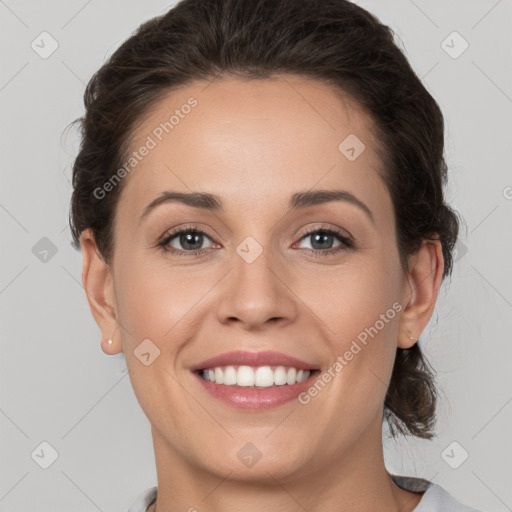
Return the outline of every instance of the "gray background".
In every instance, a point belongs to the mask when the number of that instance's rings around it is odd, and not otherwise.
[[[149,424],[134,396],[121,355],[108,357],[100,350],[100,333],[89,310],[81,283],[81,254],[71,247],[67,216],[71,191],[70,170],[78,140],[75,131],[61,138],[67,124],[83,113],[82,96],[86,82],[100,65],[141,22],[165,11],[173,4],[159,0],[133,1],[40,1],[0,0],[1,64],[0,68],[1,152],[0,223],[1,227],[0,303],[1,317],[0,400],[0,511],[126,511],[137,495],[157,482]],[[512,274],[510,264],[512,221],[512,175],[510,163],[512,96],[512,0],[371,0],[357,2],[392,27],[418,74],[439,103],[446,117],[446,154],[451,173],[448,198],[466,220],[451,283],[444,283],[432,320],[422,336],[423,347],[437,371],[443,395],[439,408],[438,436],[434,441],[386,440],[385,455],[389,471],[425,477],[441,485],[459,499],[485,511],[512,511],[511,462],[512,393],[510,363],[512,356]],[[51,50],[51,40],[39,34],[46,30],[59,45],[55,53],[44,59],[30,46],[34,40],[39,52]],[[47,441],[59,456],[46,470],[40,465],[51,462],[51,449],[41,443]],[[460,55],[465,40],[470,46]]]

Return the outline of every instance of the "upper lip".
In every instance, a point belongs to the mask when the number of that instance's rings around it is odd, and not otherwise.
[[[251,351],[232,351],[208,359],[192,367],[191,370],[194,371],[221,366],[235,365],[258,366],[289,366],[298,369],[307,370],[316,369],[315,365],[286,354],[273,351],[249,352]]]

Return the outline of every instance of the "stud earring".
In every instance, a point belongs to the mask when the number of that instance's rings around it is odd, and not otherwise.
[[[113,342],[112,339],[108,339],[107,342],[109,346],[110,347],[111,347]]]
[[[420,340],[419,339],[419,338],[410,337],[409,335],[409,339],[416,341]]]

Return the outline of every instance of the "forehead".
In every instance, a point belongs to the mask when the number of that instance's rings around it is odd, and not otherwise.
[[[175,190],[183,192],[206,191],[223,197],[225,204],[257,209],[276,201],[286,204],[291,193],[316,188],[344,188],[374,204],[385,191],[380,175],[382,163],[375,152],[376,141],[373,134],[373,121],[359,104],[325,83],[292,75],[280,75],[269,79],[245,80],[237,78],[219,78],[211,82],[199,81],[166,93],[137,123],[130,142],[130,151],[139,155],[128,176],[119,207],[128,202],[131,210],[140,214],[146,203],[165,190]]]

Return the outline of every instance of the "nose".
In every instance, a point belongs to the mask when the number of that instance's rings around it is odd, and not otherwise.
[[[221,323],[237,323],[246,330],[253,330],[264,329],[266,325],[287,324],[294,321],[298,311],[297,298],[293,292],[293,284],[290,272],[286,270],[286,265],[281,264],[278,258],[272,257],[271,251],[264,248],[262,252],[252,261],[244,255],[243,251],[235,253],[233,259],[234,267],[225,279],[216,309],[218,318]]]

